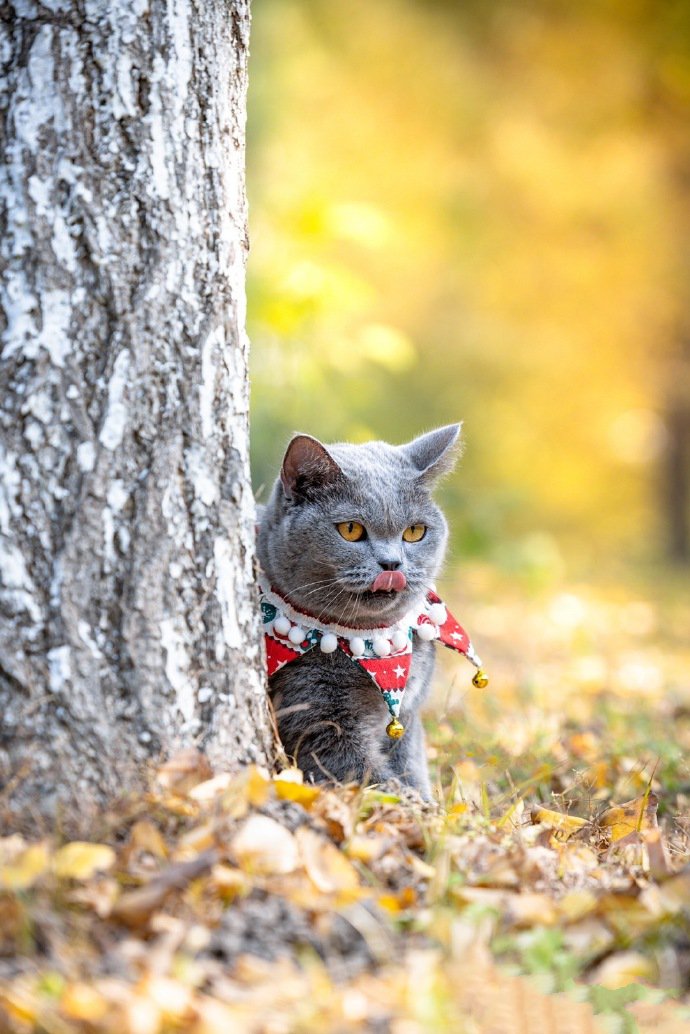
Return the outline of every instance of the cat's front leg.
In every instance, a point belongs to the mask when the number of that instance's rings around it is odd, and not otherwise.
[[[425,738],[422,722],[418,712],[407,717],[405,735],[399,740],[391,744],[389,755],[391,765],[397,778],[403,783],[416,789],[425,800],[432,800],[432,795],[426,755]]]

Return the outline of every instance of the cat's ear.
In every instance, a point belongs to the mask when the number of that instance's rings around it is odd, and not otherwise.
[[[285,454],[280,474],[281,483],[287,497],[294,500],[315,498],[327,488],[344,479],[343,472],[324,446],[317,439],[305,434],[298,434],[290,441]]]
[[[421,479],[426,482],[433,481],[451,471],[459,454],[461,441],[460,437],[462,424],[458,423],[439,428],[415,439],[403,448],[413,465],[419,472]]]

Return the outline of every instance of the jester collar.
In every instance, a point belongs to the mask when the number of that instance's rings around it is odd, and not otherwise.
[[[381,691],[391,716],[387,731],[390,738],[399,739],[405,732],[398,717],[409,675],[415,634],[422,642],[435,640],[463,655],[478,669],[473,679],[474,686],[482,688],[489,683],[468,635],[434,591],[429,591],[422,601],[393,626],[368,629],[354,628],[321,622],[313,615],[297,610],[261,577],[259,581],[261,593],[261,606],[269,677],[286,665],[316,647],[326,654],[341,650],[365,671]]]

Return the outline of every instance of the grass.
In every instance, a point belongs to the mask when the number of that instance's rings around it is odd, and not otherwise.
[[[161,769],[148,794],[119,805],[100,827],[109,831],[102,844],[69,845],[49,837],[31,844],[12,836],[0,841],[0,1029],[15,1032],[130,1034],[342,1031],[368,1029],[407,1034],[425,1031],[494,1032],[669,1032],[690,1029],[690,764],[690,602],[665,583],[664,595],[581,586],[527,593],[497,582],[478,569],[448,598],[466,601],[454,609],[469,626],[492,679],[484,692],[470,687],[471,669],[455,656],[443,657],[428,721],[429,751],[438,807],[383,789],[305,787],[294,770],[275,778],[257,768],[211,781],[193,754]]]

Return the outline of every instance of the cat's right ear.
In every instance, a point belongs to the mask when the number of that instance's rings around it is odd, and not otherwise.
[[[317,439],[305,434],[297,434],[289,443],[283,461],[280,474],[280,479],[286,496],[293,501],[314,499],[327,488],[343,480],[343,472],[324,446]]]

